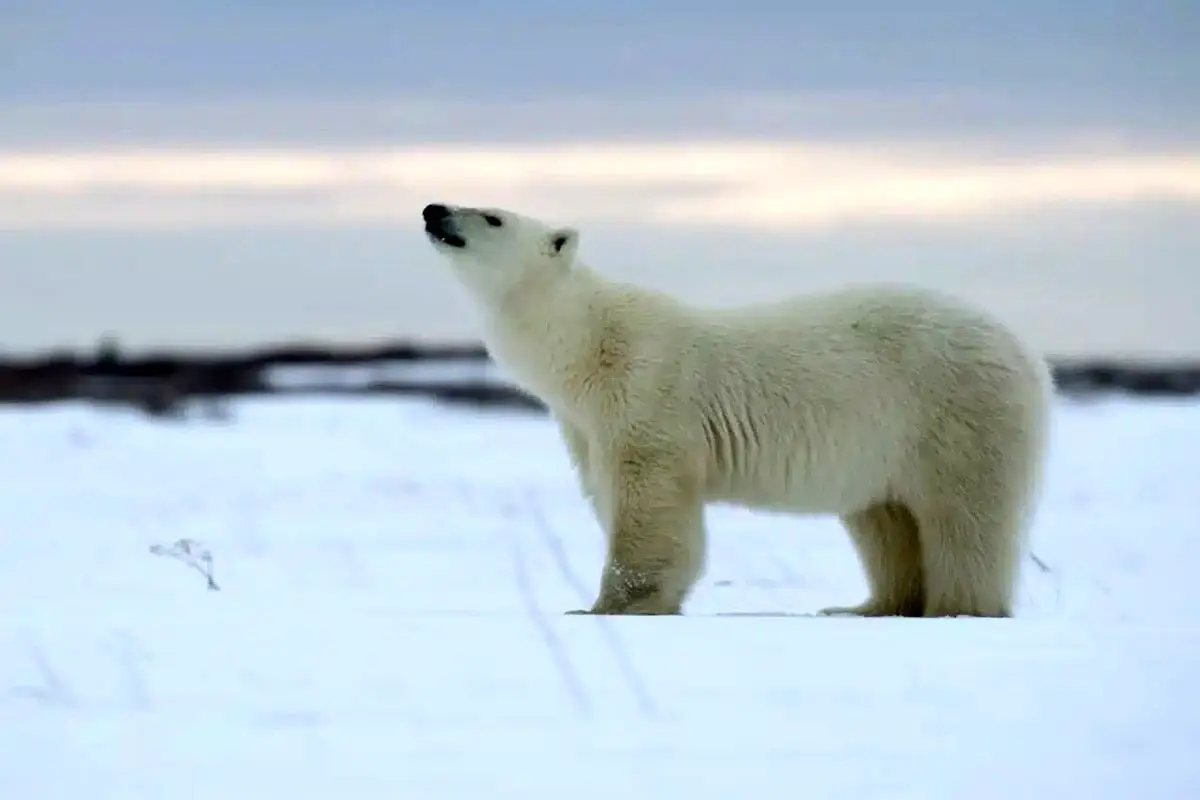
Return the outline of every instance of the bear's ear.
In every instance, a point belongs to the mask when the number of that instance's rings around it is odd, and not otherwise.
[[[573,228],[561,228],[552,232],[549,236],[549,247],[552,254],[568,263],[573,262],[579,241],[579,232]]]

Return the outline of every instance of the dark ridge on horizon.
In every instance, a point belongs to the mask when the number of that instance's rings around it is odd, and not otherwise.
[[[479,344],[425,344],[398,342],[338,348],[304,343],[246,352],[160,352],[131,357],[123,356],[115,342],[103,341],[92,355],[62,352],[36,358],[0,357],[0,405],[25,405],[74,400],[103,405],[133,407],[155,417],[182,418],[197,401],[208,416],[223,417],[222,402],[234,397],[271,395],[414,396],[473,407],[544,411],[543,404],[496,375],[485,349]],[[1056,388],[1064,396],[1081,400],[1115,393],[1137,396],[1194,396],[1200,394],[1200,361],[1141,362],[1112,359],[1051,359]]]

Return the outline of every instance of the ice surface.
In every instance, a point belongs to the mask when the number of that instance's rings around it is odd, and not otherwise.
[[[231,422],[161,423],[127,413],[66,406],[0,412],[0,797],[21,800],[348,798],[495,800],[866,798],[945,800],[1200,798],[1200,528],[1200,404],[1110,402],[1060,406],[1045,502],[1033,534],[1033,550],[1049,571],[1029,563],[1016,620],[870,620],[806,616],[824,605],[856,603],[866,591],[850,546],[834,521],[713,509],[711,568],[683,617],[616,619],[563,615],[592,601],[603,546],[550,424],[539,417],[448,410],[420,402],[299,401],[238,403]],[[149,550],[187,538],[210,550],[220,591],[207,591],[201,573]]]

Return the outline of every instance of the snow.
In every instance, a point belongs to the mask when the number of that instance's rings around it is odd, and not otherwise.
[[[603,547],[550,424],[540,416],[453,410],[422,401],[298,400],[238,402],[229,421],[160,422],[122,411],[66,405],[0,411],[4,458],[0,498],[0,797],[22,800],[349,798],[584,800],[592,798],[882,798],[947,799],[1200,797],[1200,593],[1192,579],[1200,554],[1195,518],[1200,455],[1200,403],[1112,401],[1060,405],[1043,510],[1033,532],[1033,551],[1048,571],[1029,561],[1016,620],[870,620],[808,616],[821,606],[857,602],[866,590],[851,548],[835,522],[714,508],[711,567],[684,617],[615,619],[562,614],[591,603]],[[182,563],[150,553],[187,537],[212,553],[218,592]]]

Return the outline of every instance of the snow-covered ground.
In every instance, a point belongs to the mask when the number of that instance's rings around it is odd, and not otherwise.
[[[711,568],[684,617],[616,619],[563,615],[591,601],[603,548],[549,423],[539,417],[449,410],[422,402],[296,400],[238,402],[230,422],[159,423],[130,413],[69,406],[0,411],[0,797],[21,800],[344,798],[491,800],[882,798],[941,800],[1200,798],[1200,537],[1200,405],[1117,401],[1060,408],[1045,504],[1032,537],[1042,568],[1030,561],[1016,620],[872,620],[809,617],[820,606],[858,601],[865,589],[851,549],[835,523],[714,508]],[[212,554],[219,591],[207,591],[200,573],[148,550],[184,538],[196,539]]]

